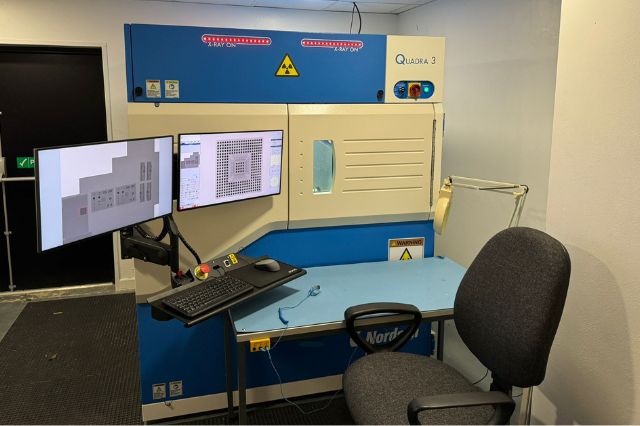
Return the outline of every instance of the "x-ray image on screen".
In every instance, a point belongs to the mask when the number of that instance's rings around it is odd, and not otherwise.
[[[163,137],[38,150],[36,153],[40,249],[44,250],[149,220],[171,213],[172,205],[172,137]]]
[[[181,210],[271,195],[280,194],[283,130],[265,131],[197,134],[180,134],[180,185],[179,208]]]

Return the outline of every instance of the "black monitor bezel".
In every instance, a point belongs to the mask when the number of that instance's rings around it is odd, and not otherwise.
[[[178,194],[176,208],[179,212],[196,210],[198,209],[251,200],[280,195],[282,192],[284,145],[285,131],[284,129],[272,129],[268,130],[252,130],[230,131],[204,132],[179,133],[177,142],[178,148],[177,168],[178,180]],[[200,135],[216,135],[223,134],[246,133],[263,133],[266,132],[281,132],[282,134],[281,166],[279,185],[277,193],[262,195],[235,200],[209,204],[195,207],[181,209],[181,193],[180,189],[181,181],[181,170],[180,166],[182,145],[181,144],[181,136]]]
[[[35,148],[33,152],[35,163],[34,167],[36,216],[37,225],[36,229],[37,237],[37,253],[47,252],[69,246],[69,245],[107,234],[112,233],[124,228],[141,224],[152,220],[161,219],[172,214],[173,210],[173,166],[174,160],[173,156],[175,140],[174,135],[163,135],[161,136],[154,136],[117,140],[91,142],[89,143],[64,145],[52,147]],[[38,156],[39,152],[48,150],[68,148],[88,146],[103,144],[126,142],[133,142],[143,140],[168,138],[171,137],[171,172],[172,176],[171,183],[171,199],[172,205],[171,212],[148,220],[127,225],[123,227],[117,228],[74,241],[46,249],[42,250],[41,231],[40,184]]]

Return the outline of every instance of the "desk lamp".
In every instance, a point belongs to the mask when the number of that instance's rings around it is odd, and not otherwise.
[[[479,179],[457,176],[448,176],[445,180],[439,192],[439,198],[436,205],[434,221],[434,229],[437,234],[441,235],[446,225],[452,200],[453,192],[454,187],[466,188],[481,191],[489,191],[512,195],[515,200],[515,205],[508,227],[513,227],[518,225],[529,188],[525,185]]]

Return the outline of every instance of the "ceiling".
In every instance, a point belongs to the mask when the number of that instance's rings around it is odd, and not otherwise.
[[[348,0],[163,0],[175,2],[208,4],[241,6],[248,7],[262,7],[306,10],[352,12],[353,2]],[[369,13],[398,14],[412,9],[424,4],[432,2],[437,0],[355,0],[361,13]]]

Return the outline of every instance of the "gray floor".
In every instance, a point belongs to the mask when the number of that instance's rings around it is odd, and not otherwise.
[[[8,301],[6,302],[0,302],[0,341],[2,340],[10,328],[24,308],[27,304],[26,302],[18,301]]]

